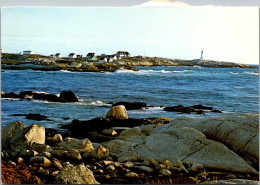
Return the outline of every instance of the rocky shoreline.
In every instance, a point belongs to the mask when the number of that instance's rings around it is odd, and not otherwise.
[[[47,56],[39,55],[22,55],[16,54],[2,53],[1,64],[2,69],[23,70],[30,69],[34,70],[51,71],[65,70],[69,71],[78,72],[114,72],[119,69],[138,71],[138,69],[134,66],[195,66],[221,68],[257,68],[250,65],[240,64],[229,62],[216,61],[210,60],[201,60],[197,59],[193,60],[184,60],[172,59],[153,57],[146,57],[140,56],[123,58],[112,62],[102,62],[92,61],[90,62],[83,59],[55,58]]]
[[[207,118],[197,118],[183,117],[173,120],[169,118],[150,118],[136,119],[128,118],[127,111],[124,105],[113,105],[105,117],[86,121],[74,120],[71,124],[63,125],[67,132],[60,132],[35,124],[28,126],[19,121],[11,123],[2,128],[2,179],[4,183],[13,182],[67,184],[128,183],[169,183],[173,184],[208,183],[224,182],[257,184],[259,180],[259,152],[258,114],[245,114]],[[23,176],[15,175],[17,173],[24,174]]]

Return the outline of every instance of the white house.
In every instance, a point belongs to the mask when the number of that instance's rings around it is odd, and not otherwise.
[[[1,49],[1,54],[5,52],[3,51],[5,50]]]
[[[97,57],[95,53],[88,53],[86,56],[87,60],[90,61],[96,61],[97,59]]]
[[[60,53],[56,53],[55,56],[57,58],[62,58],[62,55]]]
[[[68,58],[77,58],[77,55],[74,53],[70,53],[68,56]]]
[[[23,51],[23,55],[27,55],[36,54],[32,51],[28,51],[30,50],[26,51]]]
[[[108,62],[111,62],[118,59],[119,58],[115,55],[106,55],[106,57],[108,60]]]
[[[126,51],[118,51],[116,54],[117,57],[120,58],[118,57],[122,58],[126,57],[130,57],[130,53]]]

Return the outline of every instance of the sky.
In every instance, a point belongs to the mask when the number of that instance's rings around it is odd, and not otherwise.
[[[146,4],[122,8],[109,7],[97,8],[86,8],[80,7],[70,8],[62,7],[22,7],[2,8],[1,15],[1,47],[5,52],[16,53],[26,50],[31,50],[37,53],[47,55],[58,53],[58,52],[65,56],[72,52],[79,54],[85,55],[90,52],[94,52],[98,54],[113,54],[120,50],[127,51],[134,55],[154,56],[178,59],[199,59],[201,50],[204,50],[204,59],[224,61],[251,64],[259,64],[259,9],[255,7],[190,6],[188,3],[181,3],[175,4],[171,2],[172,6],[168,7],[164,7],[158,6],[158,2],[153,2],[145,2]],[[157,3],[157,7],[152,6]]]

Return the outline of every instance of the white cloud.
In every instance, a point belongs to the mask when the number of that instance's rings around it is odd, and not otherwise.
[[[190,5],[184,2],[179,1],[163,0],[151,0],[153,1],[149,1],[139,5],[136,6],[139,7],[158,7],[158,6],[162,7],[166,6],[167,7],[186,7]]]

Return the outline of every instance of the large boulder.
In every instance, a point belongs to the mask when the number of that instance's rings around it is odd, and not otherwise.
[[[40,93],[34,93],[33,98],[34,99],[47,100],[48,101],[59,102],[60,100],[58,96],[54,94]]]
[[[64,167],[57,176],[56,176],[54,181],[53,184],[98,184],[100,183],[96,181],[92,171],[88,169],[85,165],[79,165],[75,166],[69,165],[65,167]]]
[[[2,128],[1,133],[1,141],[2,147],[3,149],[8,148],[9,148],[9,144],[11,139],[19,133],[26,127],[22,122],[18,121],[10,123],[9,124]]]
[[[125,106],[121,105],[116,105],[118,106],[112,106],[108,113],[107,113],[106,117],[108,118],[123,119],[128,119],[128,117]]]
[[[212,140],[206,139],[205,135],[199,131],[193,128],[185,127],[181,127],[176,129],[166,130],[161,133],[154,133],[146,137],[144,143],[136,147],[133,151],[136,153],[139,160],[143,160],[146,158],[150,157],[160,162],[164,162],[165,160],[176,161],[180,159],[185,162],[186,161],[195,161],[202,164],[206,168],[228,171],[243,173],[257,174],[258,172],[248,164],[240,157],[237,154],[230,150],[224,145],[218,142]]]
[[[15,151],[22,149],[30,149],[33,143],[41,144],[45,144],[45,128],[36,124],[33,124],[32,126],[26,127],[20,132],[11,139],[10,142],[11,149]]]
[[[60,99],[60,101],[65,102],[78,102],[78,99],[74,92],[73,93],[70,89],[69,91],[63,91],[61,92],[59,97]]]
[[[104,159],[108,157],[109,157],[109,150],[104,147],[100,145],[101,146],[96,147],[95,149],[86,151],[83,156],[85,158],[89,158],[89,157],[97,159]]]
[[[113,105],[113,106],[120,105],[124,105],[127,111],[128,110],[136,110],[144,108],[142,107],[147,107],[147,104],[143,102],[139,102],[125,101],[121,101],[119,102],[118,102],[114,104]]]

